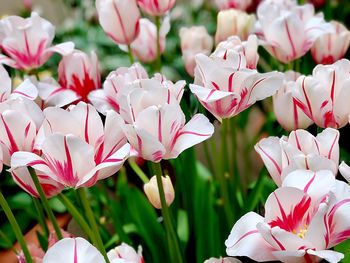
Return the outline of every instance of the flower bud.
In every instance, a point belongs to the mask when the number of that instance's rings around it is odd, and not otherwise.
[[[235,35],[239,36],[241,40],[246,40],[249,34],[252,30],[255,22],[255,15],[249,15],[246,13],[238,10],[230,9],[231,10],[226,10],[218,12],[217,23],[217,29],[215,39],[216,44],[227,39],[229,37]]]
[[[332,21],[331,23],[335,29],[334,33],[325,34],[319,37],[316,41],[311,49],[312,56],[316,63],[321,64],[331,64],[340,59],[343,58],[350,45],[350,31],[342,24],[336,21]]]
[[[208,33],[204,26],[192,26],[194,27],[186,28],[184,27],[180,29],[180,33],[179,33],[181,41],[181,46],[182,54],[186,69],[189,75],[194,76],[194,69],[196,64],[195,61],[195,57],[198,53],[202,53],[208,55],[209,55],[211,50],[213,46],[213,42],[212,38]]]
[[[251,5],[253,1],[251,0],[215,0],[215,3],[218,9],[221,10],[231,9],[232,8],[242,10],[247,10],[247,8]]]
[[[137,6],[136,0],[96,0],[96,7],[98,14],[100,24],[105,32],[115,43],[120,44],[124,44],[128,45],[136,38],[139,32],[139,26],[140,12]]]
[[[161,202],[160,198],[159,193],[156,176],[153,176],[150,180],[149,182],[144,185],[144,191],[148,199],[153,206],[158,209],[161,209]],[[174,189],[171,181],[169,176],[164,177],[163,175],[162,178],[162,182],[167,206],[170,206],[174,199],[175,195]]]
[[[161,16],[163,15],[171,9],[175,4],[176,0],[138,0],[138,3],[141,9],[146,13],[152,16]]]

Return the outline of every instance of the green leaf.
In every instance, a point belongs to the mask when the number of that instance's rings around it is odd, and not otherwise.
[[[188,221],[187,212],[184,210],[179,210],[178,213],[178,218],[177,233],[181,242],[185,244],[187,244],[187,243],[189,239],[189,225]]]

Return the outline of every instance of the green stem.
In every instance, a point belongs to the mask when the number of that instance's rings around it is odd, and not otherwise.
[[[46,219],[41,205],[38,199],[37,199],[33,197],[33,201],[35,208],[37,212],[37,218],[40,225],[43,231],[45,236],[48,237],[49,235],[49,231],[46,223]]]
[[[230,206],[230,201],[229,197],[228,186],[226,178],[228,174],[229,170],[228,169],[228,160],[229,156],[227,154],[227,140],[226,142],[227,136],[227,120],[223,120],[222,122],[221,131],[221,164],[216,164],[221,167],[221,169],[218,173],[218,177],[221,194],[225,214],[228,225],[232,225],[234,216]]]
[[[29,172],[36,188],[37,192],[38,192],[43,205],[46,212],[51,222],[56,233],[57,237],[59,240],[63,238],[60,228],[58,224],[55,216],[50,206],[47,198],[46,197],[42,187],[36,174],[34,169],[30,167],[28,167]]]
[[[149,180],[147,176],[138,165],[137,163],[136,163],[134,158],[129,158],[128,161],[129,164],[132,169],[138,176],[142,181],[145,184],[149,182]]]
[[[208,143],[207,141],[204,141],[203,146],[204,144],[204,151],[208,164],[210,170],[213,175],[215,173],[211,155],[210,154]]]
[[[27,246],[20,228],[8,204],[6,200],[1,191],[0,192],[0,204],[4,211],[9,221],[17,239],[20,245],[27,263],[33,263],[33,261],[30,254]]]
[[[165,226],[169,241],[170,245],[169,250],[171,257],[173,263],[180,263],[184,262],[182,256],[181,248],[178,237],[172,222],[171,217],[170,211],[166,203],[165,195],[162,180],[162,174],[163,176],[161,165],[160,163],[153,163],[153,172],[154,172],[156,176],[159,193],[162,209],[161,208],[162,215],[164,219]]]
[[[161,17],[157,16],[155,18],[157,32],[156,41],[157,50],[156,67],[156,71],[159,72],[161,71],[161,57],[160,40],[160,33],[161,21]]]
[[[6,246],[10,248],[10,250],[11,250],[17,255],[18,255],[18,251],[14,248],[12,243],[11,241],[4,232],[0,230],[0,237],[4,242],[5,244],[6,242]]]
[[[95,235],[95,245],[97,246],[104,257],[104,258],[107,263],[111,262],[109,260],[105,249],[100,235],[99,229],[96,222],[95,217],[90,205],[85,188],[78,188],[77,191],[83,206],[90,225],[94,235]]]
[[[131,45],[129,43],[128,48],[128,53],[129,59],[131,66],[134,62],[134,57],[132,51]]]
[[[79,225],[85,234],[91,239],[93,243],[95,243],[94,236],[94,235],[86,221],[78,210],[72,203],[63,193],[60,193],[58,196],[59,200],[61,201],[72,216],[74,219]]]

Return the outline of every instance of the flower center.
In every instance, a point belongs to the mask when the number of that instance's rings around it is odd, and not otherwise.
[[[295,230],[293,230],[293,233],[297,235],[298,237],[303,239],[305,236],[307,232],[308,226],[309,225],[304,225],[304,227],[299,229],[299,232],[298,232]]]

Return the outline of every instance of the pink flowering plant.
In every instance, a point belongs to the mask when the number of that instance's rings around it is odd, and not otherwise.
[[[11,0],[3,0],[6,5],[0,5],[0,196],[0,262],[41,263],[173,263],[306,262],[350,262],[350,65],[348,49],[350,45],[350,5],[347,1],[247,0],[117,0],[59,1],[22,1],[19,10],[6,10]]]

